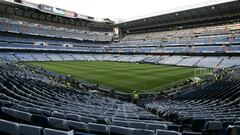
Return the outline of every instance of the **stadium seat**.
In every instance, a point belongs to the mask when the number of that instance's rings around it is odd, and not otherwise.
[[[105,124],[110,125],[111,123],[111,118],[102,116],[101,116],[97,118],[97,123],[101,124]]]
[[[147,123],[146,125],[147,129],[154,130],[160,129],[163,130],[168,130],[168,126],[165,124],[151,123]]]
[[[134,128],[130,128],[119,126],[111,125],[110,127],[109,125],[110,134],[113,135],[133,135],[134,133],[135,128],[134,130]]]
[[[119,126],[128,127],[128,122],[124,121],[116,120],[112,120],[112,125]]]
[[[192,130],[196,132],[199,132],[204,128],[206,121],[205,119],[193,119],[192,122]]]
[[[20,134],[23,135],[42,135],[42,128],[40,127],[30,125],[20,124]]]
[[[155,131],[151,130],[146,130],[138,129],[134,129],[133,134],[134,135],[155,135]]]
[[[181,135],[181,133],[174,131],[162,130],[158,129],[157,131],[156,129],[156,135]]]
[[[70,120],[67,120],[66,125],[72,130],[78,131],[81,132],[87,132],[87,124],[83,122],[79,122]]]
[[[28,111],[33,114],[36,114],[41,115],[42,114],[41,110],[36,108],[30,107],[28,107]]]
[[[52,115],[52,112],[47,110],[41,110],[41,112],[44,116],[49,117]]]
[[[93,123],[88,123],[87,126],[89,134],[90,133],[99,134],[103,135],[107,135],[109,131],[109,128],[105,125]]]
[[[173,123],[172,122],[164,121],[157,121],[155,122],[149,122],[152,123],[165,124],[168,126],[173,125]]]
[[[182,135],[202,135],[202,133],[196,132],[182,132]]]
[[[74,135],[74,132],[72,131],[65,131],[57,130],[53,129],[45,128],[43,133],[45,133],[42,135]]]
[[[239,135],[240,133],[240,126],[238,125],[230,125],[228,128],[226,135]]]
[[[169,125],[168,128],[168,130],[174,130],[172,131],[182,132],[183,130],[182,126],[180,125]]]
[[[16,111],[17,118],[26,122],[31,122],[31,120],[32,114],[30,113],[20,111]]]
[[[229,125],[234,125],[234,122],[230,121],[223,121],[222,124],[223,128],[228,128]]]
[[[64,113],[60,113],[60,112],[55,111],[52,113],[52,117],[63,118],[64,119],[65,118],[65,114]]]
[[[2,107],[1,110],[2,113],[5,114],[5,117],[11,117],[8,119],[16,119],[16,114],[14,110],[4,107]]]
[[[80,116],[76,114],[67,114],[66,113],[65,118],[71,120],[80,121],[81,120],[81,116]]]
[[[18,110],[25,112],[28,112],[28,109],[24,106],[17,104],[15,104],[10,108]]]
[[[31,122],[31,118],[32,114],[16,110],[8,108],[2,107],[2,112],[11,117],[17,120],[21,120],[27,122]]]
[[[80,121],[83,122],[89,123],[88,122],[96,123],[98,121],[94,118],[91,118],[83,116],[82,115]]]
[[[12,107],[13,105],[13,103],[9,101],[1,100],[0,98],[0,106],[5,107]]]
[[[12,122],[4,120],[1,120],[0,118],[0,134],[7,135],[19,135],[20,133],[19,128],[19,124]]]
[[[232,124],[235,125],[240,125],[240,121],[236,121]]]
[[[74,135],[94,135],[96,134],[85,133],[79,132],[75,132]]]
[[[141,122],[128,122],[128,127],[134,128],[145,129],[146,129],[146,124]]]
[[[212,131],[217,130],[222,130],[223,129],[222,124],[221,122],[217,121],[209,121],[207,122],[206,123],[206,124],[204,128],[206,130],[214,130]]]
[[[64,119],[57,118],[51,117],[47,118],[49,119],[49,125],[51,128],[63,130],[69,130],[69,128],[67,124],[66,125],[67,121]]]
[[[43,127],[47,127],[49,125],[49,121],[47,117],[45,116],[33,114],[31,119],[31,123],[32,122],[37,125]]]

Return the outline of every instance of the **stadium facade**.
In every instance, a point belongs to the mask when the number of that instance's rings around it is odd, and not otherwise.
[[[23,0],[0,0],[0,56],[1,62],[0,67],[0,108],[0,134],[7,135],[73,135],[87,134],[108,135],[198,135],[204,134],[215,135],[239,135],[240,107],[239,75],[240,55],[240,0],[224,0],[184,9],[171,11],[125,21],[120,23],[116,23],[107,18],[100,19],[44,4],[37,4]],[[145,63],[195,67],[204,67],[218,69],[215,76],[206,79],[202,82],[186,88],[158,93],[159,100],[149,101],[145,100],[140,107],[134,104],[118,100],[116,96],[121,99],[126,95],[113,95],[112,91],[103,90],[95,86],[83,85],[79,86],[85,91],[76,90],[74,86],[66,88],[58,83],[65,82],[70,78],[58,74],[13,62],[21,61],[111,61],[137,63]],[[103,96],[85,90],[99,90]],[[57,78],[59,82],[55,82],[48,78]],[[78,81],[69,79],[74,83],[78,83]]]

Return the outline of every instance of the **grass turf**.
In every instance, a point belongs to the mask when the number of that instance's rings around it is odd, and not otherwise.
[[[29,62],[30,65],[41,67],[45,69],[57,72],[65,75],[69,74],[77,79],[84,80],[91,82],[98,83],[101,85],[110,87],[118,91],[126,92],[130,93],[134,90],[147,92],[159,91],[174,85],[178,82],[187,78],[194,76],[194,68],[183,67],[169,66],[160,65],[142,64],[121,63],[113,62],[109,62],[87,61],[68,61],[66,62]]]

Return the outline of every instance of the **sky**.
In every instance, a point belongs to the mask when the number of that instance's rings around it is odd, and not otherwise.
[[[100,18],[109,18],[115,21],[122,20],[120,21],[132,19],[137,17],[141,17],[143,15],[149,15],[153,13],[159,13],[159,12],[178,8],[187,7],[191,5],[195,5],[200,3],[204,3],[210,1],[214,1],[212,0],[27,0],[29,1],[40,4],[45,4],[64,9],[74,11],[81,14]]]

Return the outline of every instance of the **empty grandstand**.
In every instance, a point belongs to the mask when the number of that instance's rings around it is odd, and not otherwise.
[[[94,17],[44,4],[38,4],[24,0],[0,0],[0,135],[240,135],[240,24],[240,0],[218,0],[196,6],[123,21],[118,23],[106,18]]]

